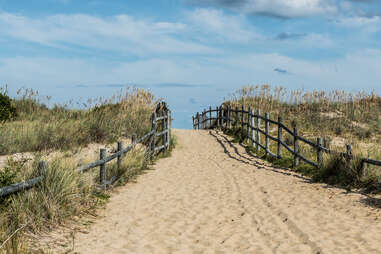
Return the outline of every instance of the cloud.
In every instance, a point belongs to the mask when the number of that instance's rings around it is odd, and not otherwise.
[[[283,40],[299,38],[307,36],[307,34],[305,33],[295,33],[281,32],[283,33],[279,33],[275,38],[279,40]]]
[[[67,49],[73,45],[87,48],[114,51],[131,55],[142,56],[156,54],[200,54],[217,53],[214,49],[189,40],[182,40],[176,35],[180,34],[186,29],[186,25],[182,23],[170,22],[155,22],[147,20],[139,19],[126,15],[120,15],[109,17],[100,17],[83,14],[61,15],[55,15],[39,18],[34,18],[2,12],[0,12],[0,30],[2,31],[0,37],[8,37],[52,47]]]
[[[322,15],[329,15],[337,13],[338,9],[337,4],[335,0],[274,0],[270,1],[266,0],[190,0],[189,3],[196,5],[221,7],[247,14],[262,15],[284,18],[300,17]]]
[[[284,69],[279,68],[275,68],[274,71],[279,73],[282,74],[288,74],[288,71]]]
[[[221,41],[227,41],[243,43],[247,43],[253,40],[262,39],[263,36],[255,32],[255,29],[246,22],[246,17],[239,15],[229,15],[225,13],[221,10],[199,8],[189,13],[188,14],[188,19],[192,25],[196,28],[197,31],[207,35],[213,34],[213,37]]]

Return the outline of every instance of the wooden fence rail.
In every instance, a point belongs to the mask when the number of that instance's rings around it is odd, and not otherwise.
[[[132,141],[130,145],[124,148],[122,142],[117,142],[117,152],[114,153],[108,156],[106,154],[106,149],[100,149],[100,155],[99,160],[80,167],[76,169],[78,173],[83,173],[95,167],[99,167],[99,178],[100,180],[99,185],[101,188],[105,188],[115,182],[120,177],[116,174],[109,179],[106,179],[107,168],[105,164],[117,158],[117,163],[118,173],[121,166],[122,160],[125,155],[134,148],[137,144],[142,143],[148,140],[148,146],[145,152],[149,154],[147,159],[151,160],[158,152],[166,152],[170,145],[171,125],[171,112],[165,102],[160,102],[157,106],[155,111],[152,115],[152,130],[136,140],[136,134],[132,134]],[[43,172],[42,175],[35,178],[0,188],[0,197],[2,197],[37,186],[43,180]],[[39,162],[39,169],[41,173],[47,169],[47,163],[44,161]],[[161,137],[161,140],[156,140],[155,137]],[[160,123],[160,128],[158,127],[158,123]],[[160,146],[156,146],[158,142]]]
[[[240,126],[241,130],[241,137],[246,139],[250,143],[258,150],[264,149],[266,155],[270,155],[279,159],[283,157],[282,148],[288,150],[293,156],[294,166],[298,166],[301,160],[310,165],[318,167],[323,163],[323,153],[333,153],[340,154],[348,160],[353,159],[352,148],[349,144],[346,147],[346,152],[342,153],[335,151],[323,146],[323,139],[320,137],[313,141],[299,135],[297,126],[290,128],[284,125],[281,116],[276,120],[271,119],[269,113],[261,114],[260,110],[245,109],[243,105],[240,109],[220,106],[215,109],[204,110],[201,114],[199,113],[192,117],[194,129],[209,129],[216,128],[229,129],[233,126]],[[301,142],[308,145],[316,152],[316,161],[311,160],[302,154],[300,147]],[[363,165],[366,164],[381,166],[381,161],[365,158],[361,159]],[[293,146],[287,145],[284,139],[283,131],[292,136],[293,142]],[[272,136],[270,130],[270,124],[275,125],[277,129],[277,136]],[[276,142],[277,148],[276,152],[270,151],[270,141]],[[264,136],[264,144],[261,140],[261,135]]]

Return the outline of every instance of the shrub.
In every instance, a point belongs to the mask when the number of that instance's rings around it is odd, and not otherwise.
[[[12,100],[4,93],[0,92],[0,121],[6,121],[11,119],[15,117],[16,115],[16,109],[12,104]]]

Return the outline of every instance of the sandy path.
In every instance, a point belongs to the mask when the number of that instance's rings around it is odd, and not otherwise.
[[[295,174],[267,167],[265,163],[248,155],[240,144],[231,144],[228,138],[216,132],[175,130],[179,144],[171,157],[159,160],[153,170],[139,177],[137,183],[127,185],[112,197],[104,212],[104,216],[96,221],[88,233],[78,233],[75,238],[75,252],[80,253],[314,253],[381,253],[381,211],[365,205],[366,197],[358,194],[348,193],[341,189],[330,188],[322,184],[311,184],[306,180]]]

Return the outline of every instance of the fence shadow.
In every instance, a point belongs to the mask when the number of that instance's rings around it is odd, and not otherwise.
[[[250,158],[241,154],[235,144],[235,143],[231,142],[227,137],[216,132],[210,131],[209,130],[209,134],[214,137],[224,150],[224,153],[228,155],[230,158],[247,165],[255,166],[259,169],[264,169],[273,171],[273,172],[289,176],[292,176],[301,180],[308,183],[312,183],[312,180],[306,177],[290,172],[286,172],[287,169],[281,168],[276,168],[272,166],[267,166],[266,164],[259,161],[261,158],[249,151],[248,147],[240,143],[239,145],[244,148],[247,153],[252,157]],[[227,149],[225,143],[229,145],[234,151],[233,153]]]

